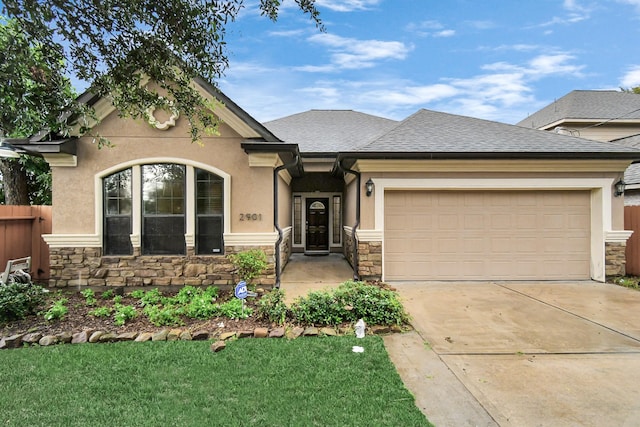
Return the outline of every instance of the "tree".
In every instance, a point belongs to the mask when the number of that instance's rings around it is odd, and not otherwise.
[[[31,42],[16,20],[7,21],[0,18],[0,82],[0,137],[24,138],[44,129],[60,134],[66,133],[67,125],[60,117],[83,108],[75,102],[75,95],[69,81],[64,75],[64,64],[61,51],[43,44]],[[3,178],[2,192],[6,204],[48,204],[51,200],[50,192],[51,182],[49,167],[43,159],[23,155],[20,159],[0,159],[0,172]]]
[[[133,1],[125,0],[78,0],[71,2],[63,0],[5,0],[4,12],[17,20],[32,41],[64,55],[70,65],[70,72],[83,80],[92,82],[91,91],[98,96],[109,96],[122,116],[145,117],[149,108],[176,109],[190,122],[192,141],[198,141],[204,131],[215,130],[217,122],[210,111],[212,107],[190,84],[198,76],[214,83],[228,66],[225,38],[226,26],[236,18],[244,5],[244,0],[175,0],[169,4],[152,0]],[[314,0],[294,0],[299,9],[310,17],[317,27],[323,29]],[[277,20],[282,0],[260,0],[260,12],[273,21]],[[148,88],[144,83],[149,78],[158,83],[159,89]]]

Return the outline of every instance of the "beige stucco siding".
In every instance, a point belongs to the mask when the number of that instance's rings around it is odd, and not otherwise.
[[[285,229],[283,228],[292,226],[292,197],[290,185],[284,177],[286,173],[280,171],[278,181],[278,219],[280,228]]]
[[[127,166],[149,162],[173,162],[205,166],[229,175],[231,186],[231,218],[224,218],[230,221],[231,232],[244,233],[273,232],[273,173],[270,167],[249,167],[248,156],[241,147],[242,138],[224,123],[219,126],[219,135],[204,137],[201,145],[192,142],[188,133],[187,121],[183,118],[178,120],[176,127],[163,131],[155,129],[142,120],[122,119],[112,112],[93,132],[110,139],[113,147],[99,149],[89,136],[80,139],[78,149],[78,167],[53,167],[53,234],[92,234],[99,230],[102,224],[96,224],[94,217],[101,215],[96,210],[101,196],[96,190],[99,177],[107,171],[116,171],[119,165]],[[259,214],[260,220],[242,221],[241,214]]]

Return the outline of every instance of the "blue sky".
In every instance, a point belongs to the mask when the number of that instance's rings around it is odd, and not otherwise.
[[[321,34],[295,7],[292,0],[285,0],[279,20],[275,24],[257,13],[257,0],[248,0],[238,19],[228,26],[229,67],[218,83],[223,92],[259,121],[267,121],[311,109],[350,109],[394,119],[402,119],[422,108],[510,123],[515,123],[574,89],[615,89],[640,85],[640,0],[358,0],[316,0],[327,31]]]

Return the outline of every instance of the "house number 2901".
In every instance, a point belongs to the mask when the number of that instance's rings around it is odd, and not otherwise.
[[[240,221],[261,221],[262,219],[262,214],[256,213],[241,213],[240,216]]]

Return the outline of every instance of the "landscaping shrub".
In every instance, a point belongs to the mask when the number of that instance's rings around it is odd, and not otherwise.
[[[261,274],[268,267],[265,251],[258,249],[253,249],[244,251],[228,255],[228,258],[234,266],[236,272],[240,277],[243,280],[250,284],[253,279]]]
[[[68,312],[68,307],[65,305],[69,302],[67,298],[61,298],[56,300],[53,304],[43,315],[45,320],[49,321],[62,319]]]
[[[10,283],[0,285],[0,320],[3,321],[22,319],[31,314],[37,313],[39,307],[45,303],[48,290],[38,285],[31,283]]]
[[[274,289],[270,292],[263,295],[257,303],[257,317],[261,319],[265,319],[280,325],[284,324],[289,311],[284,301],[285,293],[279,289]]]
[[[354,322],[361,318],[368,324],[385,325],[400,325],[408,321],[408,317],[395,292],[363,282],[349,281],[343,283],[333,291],[323,291],[311,292],[305,297],[297,299],[291,306],[291,314],[294,320],[300,323],[323,324],[335,325],[346,322]]]

